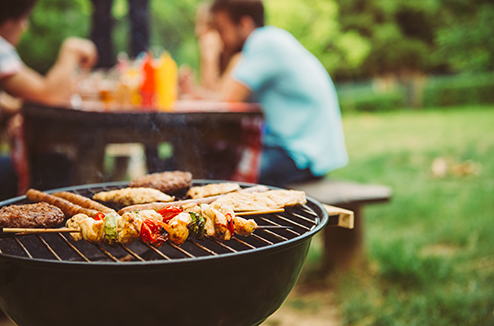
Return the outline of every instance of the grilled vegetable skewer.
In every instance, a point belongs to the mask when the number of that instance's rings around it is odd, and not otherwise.
[[[95,219],[89,217],[83,214],[77,214],[66,222],[67,228],[80,231],[80,233],[71,233],[71,237],[77,241],[84,239],[91,243],[105,243],[111,245],[119,243],[124,244],[129,244],[138,239],[158,247],[168,240],[177,245],[181,245],[188,239],[192,238],[200,240],[207,237],[223,240],[230,240],[235,233],[244,236],[249,236],[258,228],[257,223],[252,219],[248,220],[235,215],[232,209],[227,206],[211,206],[204,204],[200,206],[194,205],[187,205],[183,207],[167,207],[159,211],[148,210],[128,212],[120,216],[116,213],[102,214]]]

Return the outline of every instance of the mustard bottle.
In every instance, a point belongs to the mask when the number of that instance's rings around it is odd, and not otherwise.
[[[173,111],[173,105],[177,98],[177,64],[172,58],[169,52],[164,52],[160,57],[157,69],[156,76],[157,86],[156,84],[157,94],[157,104],[160,111]]]

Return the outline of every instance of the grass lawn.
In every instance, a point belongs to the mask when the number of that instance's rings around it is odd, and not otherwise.
[[[366,271],[356,271],[342,277],[337,290],[344,325],[494,325],[494,106],[452,108],[439,110],[413,111],[344,116],[344,124],[350,159],[348,166],[333,173],[331,177],[388,185],[393,188],[394,195],[390,203],[366,207],[366,247],[369,263]],[[443,168],[437,176],[432,171],[433,162],[440,163]]]

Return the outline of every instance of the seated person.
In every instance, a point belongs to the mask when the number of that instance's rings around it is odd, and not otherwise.
[[[97,59],[96,49],[93,43],[87,40],[73,37],[66,40],[62,45],[57,59],[54,65],[45,76],[38,73],[23,64],[16,51],[15,47],[18,43],[22,34],[27,28],[29,15],[37,0],[18,0],[14,1],[0,1],[0,90],[20,99],[33,101],[56,105],[67,103],[72,94],[71,83],[71,77],[77,68],[89,68],[93,66]],[[15,122],[18,129],[20,118],[16,117]],[[8,167],[2,167],[2,171],[7,171]],[[4,159],[2,166],[8,165]],[[12,133],[19,134],[17,131]]]
[[[224,89],[224,84],[228,82],[228,79],[233,68],[237,62],[239,57],[239,52],[231,53],[225,51],[223,43],[218,32],[214,27],[212,17],[210,10],[211,4],[207,1],[199,5],[196,15],[195,33],[199,43],[200,57],[200,69],[199,73],[200,81],[199,85],[194,82],[193,74],[190,69],[182,67],[179,74],[180,89],[189,97],[200,99],[205,98],[216,97],[221,90]]]
[[[51,104],[59,104],[69,100],[72,94],[71,83],[71,76],[78,67],[89,68],[93,66],[97,58],[96,49],[92,41],[73,37],[66,40],[62,45],[57,59],[54,65],[47,74],[43,76],[23,64],[18,55],[15,48],[28,25],[29,14],[37,0],[18,0],[14,1],[0,1],[0,89],[14,96],[24,99]]]
[[[215,0],[211,8],[214,23],[228,53],[241,52],[240,58],[232,72],[230,78],[217,98],[223,101],[236,102],[253,100],[261,105],[266,121],[266,129],[263,141],[259,183],[277,186],[283,186],[324,176],[330,171],[345,166],[348,162],[338,101],[332,80],[321,63],[288,32],[278,28],[264,25],[264,7],[261,0]]]

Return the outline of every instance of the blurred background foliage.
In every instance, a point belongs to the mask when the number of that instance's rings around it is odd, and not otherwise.
[[[494,93],[494,3],[490,0],[418,0],[414,1],[392,0],[265,0],[267,23],[287,29],[318,57],[337,84],[343,111],[361,110],[368,111],[408,107],[413,108],[452,102],[446,95],[466,85],[467,98],[474,98],[475,94],[470,93],[472,83],[484,89],[486,93]],[[67,37],[73,35],[85,37],[90,33],[92,5],[89,0],[40,0],[33,12],[29,31],[25,34],[19,47],[20,55],[27,64],[42,73],[46,72],[55,60],[61,43]],[[151,43],[153,48],[163,48],[169,51],[179,64],[187,64],[197,70],[199,59],[198,48],[194,33],[194,19],[196,9],[201,0],[150,0],[151,20]],[[116,21],[113,33],[116,52],[127,50],[129,35],[128,5],[126,0],[114,0],[113,14]],[[425,76],[446,76],[459,74],[464,81],[439,79],[430,79]],[[485,102],[494,103],[492,96],[484,96]],[[480,80],[485,82],[479,85],[478,73],[483,76]],[[441,91],[437,94],[432,94],[437,89]]]

